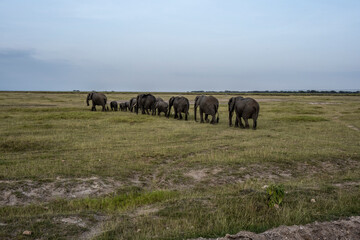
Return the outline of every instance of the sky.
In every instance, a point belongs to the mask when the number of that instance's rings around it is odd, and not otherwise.
[[[0,90],[70,91],[74,90],[89,91],[189,91],[197,90],[212,91],[232,90],[236,91],[291,90],[360,90],[360,0],[273,0],[152,0],[113,1],[107,0],[0,0]]]

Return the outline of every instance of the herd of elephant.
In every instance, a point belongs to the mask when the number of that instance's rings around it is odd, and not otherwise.
[[[185,120],[188,120],[190,104],[188,98],[181,96],[171,97],[167,103],[161,98],[156,98],[151,94],[140,94],[136,97],[132,97],[129,101],[125,102],[114,101],[110,102],[111,110],[115,111],[119,110],[124,111],[128,110],[137,114],[141,110],[142,114],[150,114],[155,115],[163,112],[168,119],[171,114],[171,109],[173,106],[175,115],[174,116],[175,119],[183,119],[182,112],[185,116]],[[229,120],[229,126],[232,126],[232,117],[235,110],[236,116],[235,127],[249,128],[248,119],[253,119],[253,129],[255,130],[257,126],[257,120],[259,113],[259,105],[257,101],[251,98],[244,98],[239,96],[230,98],[228,102]],[[219,123],[219,100],[213,96],[200,95],[195,97],[194,104],[194,118],[197,122],[197,109],[199,106],[200,118],[200,122],[204,124],[204,120],[209,123],[208,115],[212,117],[211,124]],[[88,94],[86,102],[89,107],[89,101],[92,101],[92,111],[96,111],[96,105],[102,106],[102,111],[106,111],[110,109],[107,106],[107,98],[104,93],[92,92]],[[245,121],[245,125],[243,125],[241,118]]]

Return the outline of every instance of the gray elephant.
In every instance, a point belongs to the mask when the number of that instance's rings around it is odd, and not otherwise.
[[[96,92],[92,92],[88,94],[86,102],[88,107],[90,99],[92,102],[92,106],[91,111],[96,111],[96,107],[94,106],[98,105],[102,106],[102,111],[104,111],[109,110],[108,106],[106,109],[107,100],[107,96],[106,98],[105,94]]]
[[[116,101],[111,101],[110,103],[110,107],[112,111],[117,111],[118,109],[118,102]]]
[[[214,124],[219,122],[219,112],[218,114],[219,103],[218,99],[212,96],[210,96],[200,95],[195,98],[194,109],[194,117],[195,121],[197,121],[196,117],[197,107],[199,107],[200,116],[201,122],[202,123],[204,122],[203,118],[203,114],[205,114],[205,119],[208,123],[208,118],[207,120],[208,114],[212,116],[211,124]],[[216,118],[216,114],[217,114],[217,118]],[[216,121],[215,122],[215,117],[216,119]]]
[[[132,113],[134,111],[134,107],[136,103],[137,98],[135,97],[134,97],[130,99],[129,104],[129,109]]]
[[[168,108],[168,103],[164,101],[160,98],[157,98],[157,100],[155,104],[155,108],[159,116],[161,112],[164,112],[165,116],[167,116]]]
[[[235,97],[233,97],[229,99],[228,103],[229,119],[229,126],[232,126],[232,118],[234,110],[235,110],[234,105],[236,100],[243,99],[243,97],[239,96]],[[239,122],[238,124],[238,120],[236,117],[235,121],[235,125],[238,126]]]
[[[156,98],[151,94],[139,94],[137,97],[137,99],[135,109],[136,114],[138,114],[138,111],[139,107],[142,111],[142,114],[145,114],[145,110],[148,115],[150,114],[149,111],[150,110],[152,111],[152,115],[155,115],[155,110]]]
[[[126,111],[129,110],[130,110],[130,102],[128,101],[124,103],[126,104],[125,105]]]
[[[235,97],[231,98],[230,98],[228,103],[229,109],[229,126],[232,126],[232,117],[234,110],[236,114],[236,116],[235,127],[239,127],[239,122],[241,128],[249,128],[248,118],[249,119],[253,119],[253,129],[255,130],[257,126],[257,120],[259,113],[260,107],[257,101],[251,98]],[[241,118],[243,118],[245,123],[245,127],[243,124]]]
[[[122,111],[127,111],[127,107],[126,102],[121,102],[119,105],[119,109]]]
[[[188,120],[189,111],[190,105],[189,101],[187,98],[180,96],[176,96],[178,97],[171,97],[169,100],[169,110],[167,116],[170,117],[171,111],[172,106],[174,106],[174,110],[175,114],[174,118],[182,119],[182,114],[180,113],[184,113],[185,115],[185,120]]]

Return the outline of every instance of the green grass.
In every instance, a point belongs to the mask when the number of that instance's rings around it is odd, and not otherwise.
[[[34,232],[33,238],[76,238],[101,223],[98,234],[93,236],[98,239],[178,239],[204,237],[218,237],[244,230],[259,232],[281,225],[304,224],[314,221],[331,220],[344,216],[359,215],[360,151],[360,118],[360,95],[275,95],[271,94],[248,96],[259,100],[260,112],[257,130],[228,127],[227,101],[233,95],[216,95],[220,102],[220,123],[215,125],[195,123],[191,105],[189,121],[181,121],[161,116],[138,115],[128,112],[91,112],[85,103],[87,93],[2,92],[0,108],[0,190],[3,195],[11,193],[13,197],[28,201],[25,205],[9,206],[2,197],[3,204],[0,208],[0,224],[0,238],[26,238],[21,234],[26,229]],[[280,209],[268,208],[266,190],[263,185],[282,184],[285,189],[285,196]],[[68,192],[96,188],[96,183],[86,183],[86,179],[96,177],[111,189],[104,194],[94,194],[73,198]],[[129,100],[135,93],[106,93],[109,100]],[[74,217],[83,219],[85,226],[61,222],[59,218]],[[45,192],[53,190],[63,193],[54,198],[48,198]],[[175,94],[156,94],[166,100]],[[190,101],[194,101],[195,95],[186,94]],[[316,203],[310,203],[311,198],[316,199]],[[49,185],[47,190],[38,190]],[[70,183],[64,185],[62,179]]]

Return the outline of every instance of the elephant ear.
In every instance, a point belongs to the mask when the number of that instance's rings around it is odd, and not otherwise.
[[[169,105],[173,105],[173,104],[175,97],[174,96],[170,98],[169,101]]]
[[[235,109],[235,104],[237,99],[234,97],[230,99],[229,102],[229,112],[233,112]],[[230,101],[231,99],[231,103]]]
[[[228,109],[230,113],[231,110],[231,105],[233,105],[234,97],[233,97],[229,99],[228,104]]]
[[[88,94],[87,100],[92,100],[94,92],[92,92]]]
[[[198,103],[197,104],[199,97],[200,99],[200,96],[196,96],[195,100],[194,101],[194,106],[196,107]]]

